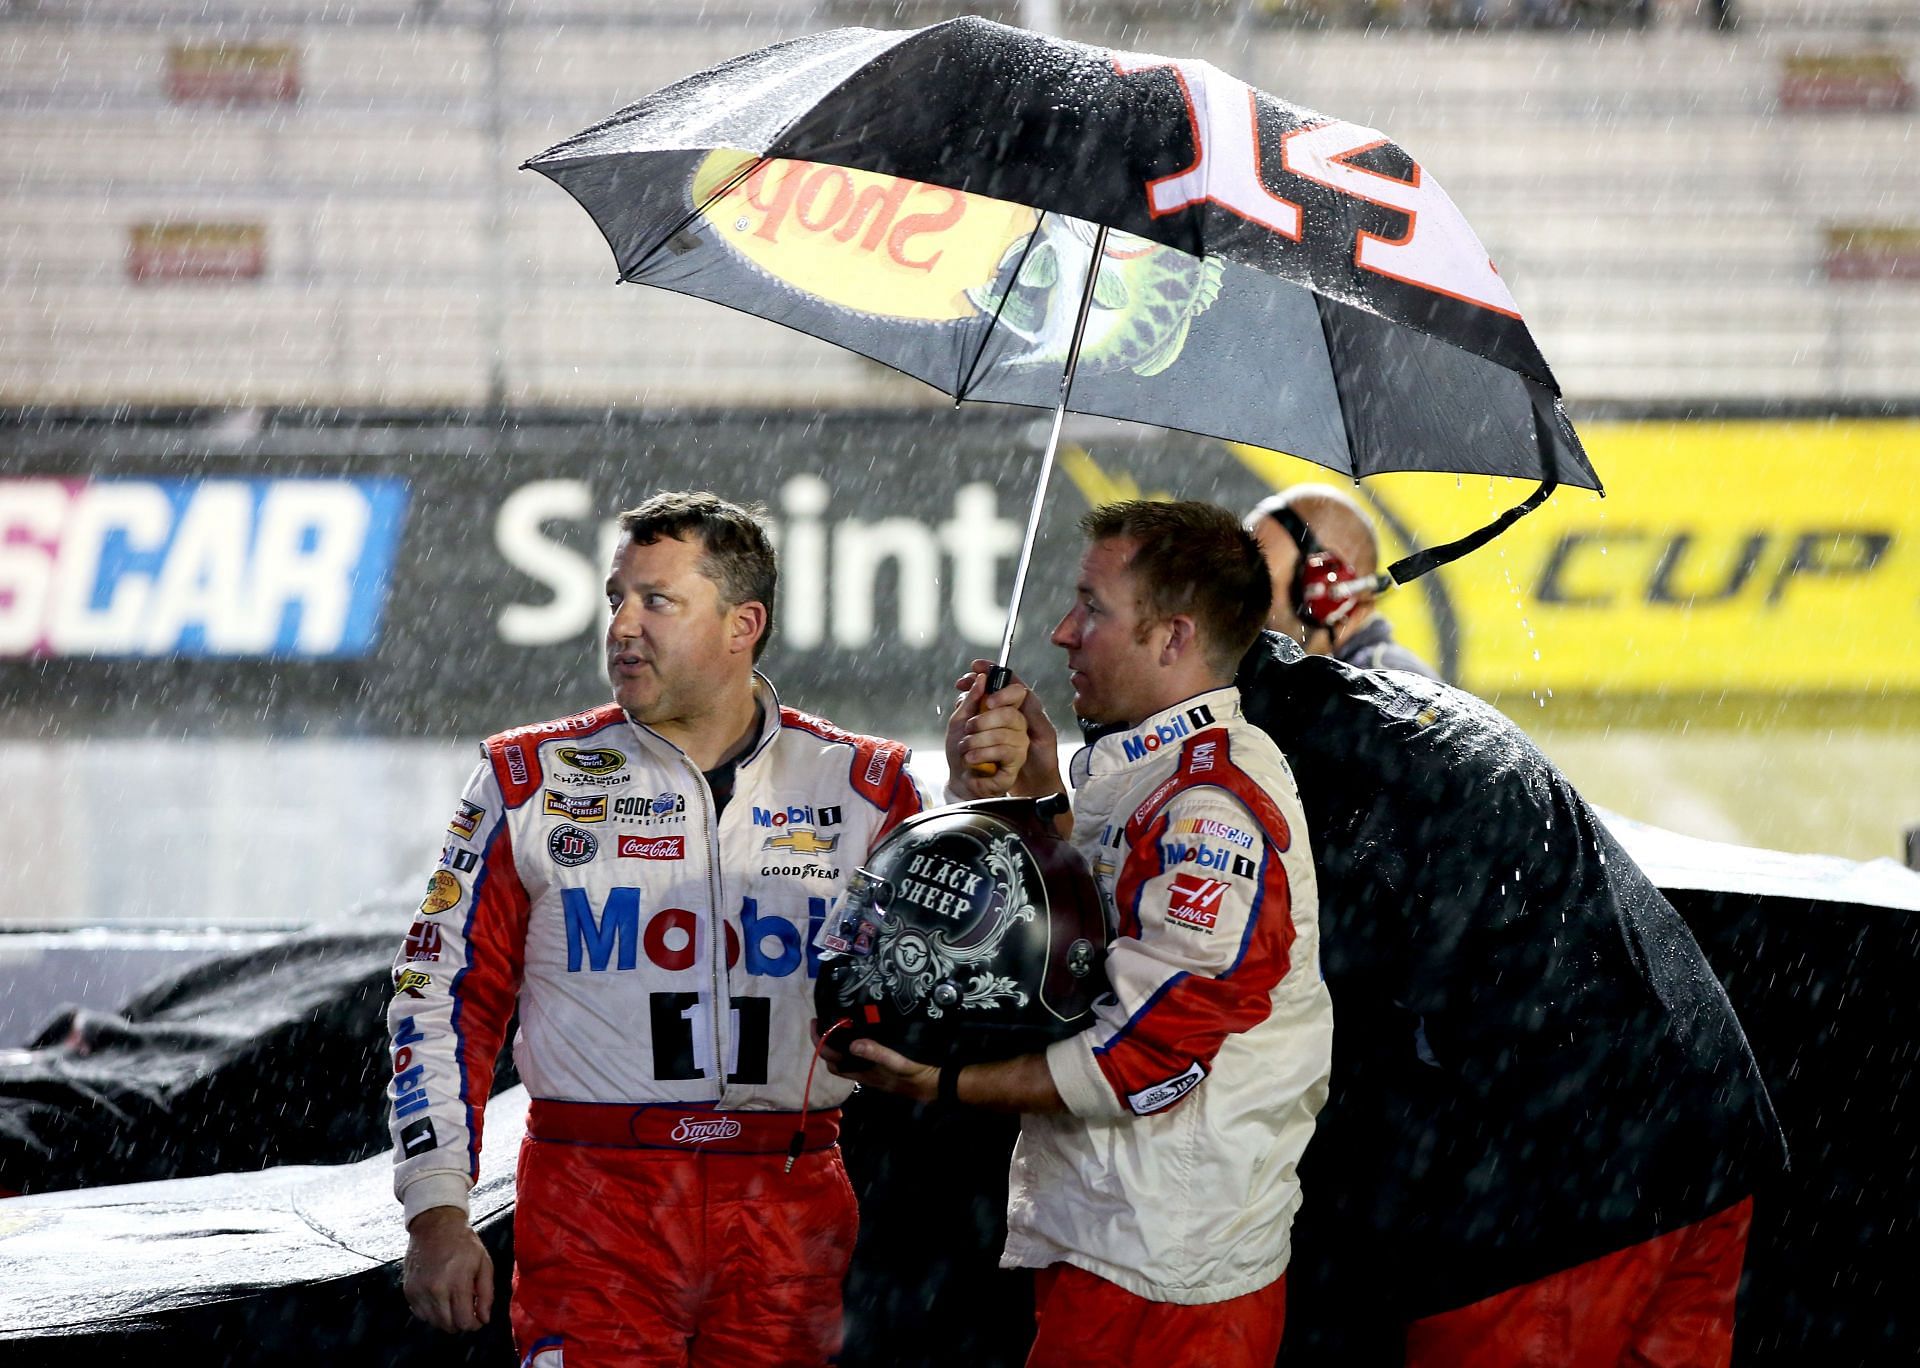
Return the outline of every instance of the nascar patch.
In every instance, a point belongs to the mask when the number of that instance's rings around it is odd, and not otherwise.
[[[626,763],[626,757],[622,752],[609,748],[587,749],[561,746],[556,752],[557,758],[566,766],[592,775],[601,776],[620,770]]]
[[[1174,823],[1173,831],[1177,834],[1218,838],[1244,849],[1251,849],[1255,842],[1252,834],[1221,820],[1212,818],[1187,818]]]

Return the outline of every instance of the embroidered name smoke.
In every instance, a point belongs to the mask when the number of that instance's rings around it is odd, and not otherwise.
[[[735,1139],[742,1133],[741,1123],[732,1118],[705,1119],[681,1118],[669,1136],[675,1143],[696,1144],[710,1141]]]
[[[1196,1060],[1186,1071],[1174,1077],[1129,1095],[1127,1101],[1129,1108],[1137,1115],[1147,1115],[1168,1108],[1202,1082],[1206,1076],[1206,1070]]]

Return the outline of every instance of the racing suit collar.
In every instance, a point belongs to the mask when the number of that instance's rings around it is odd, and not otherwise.
[[[773,684],[756,669],[752,677],[752,692],[758,711],[758,733],[748,747],[737,755],[734,762],[737,766],[747,766],[762,755],[781,729],[781,706]],[[655,751],[683,759],[688,759],[680,747],[647,725],[625,713],[626,721],[647,747]]]
[[[1236,686],[1228,685],[1183,699],[1132,727],[1116,730],[1100,737],[1079,753],[1071,767],[1076,779],[1113,773],[1150,761],[1170,748],[1175,751],[1189,738],[1209,726],[1218,725],[1241,715],[1240,695]]]
[[[759,734],[737,759],[737,763],[741,768],[750,765],[764,753],[782,728],[781,707],[777,693],[771,681],[755,669],[752,683],[754,698],[759,707]]]

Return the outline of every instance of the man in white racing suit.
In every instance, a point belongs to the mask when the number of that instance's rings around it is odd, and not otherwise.
[[[839,1288],[854,1239],[855,1207],[836,1144],[838,1107],[851,1089],[822,1070],[811,1082],[813,934],[869,847],[923,804],[898,743],[850,734],[782,705],[754,665],[771,631],[775,583],[773,551],[755,516],[710,494],[660,494],[626,514],[608,582],[607,666],[616,701],[582,714],[489,737],[395,969],[392,1105],[396,1190],[409,1225],[405,1288],[414,1313],[448,1331],[484,1324],[493,1297],[490,1259],[466,1219],[494,1062],[516,1005],[515,1062],[532,1098],[518,1178],[512,1323],[518,1352],[535,1365],[627,1363],[822,1363],[839,1342]],[[960,797],[1003,792],[1017,775],[1027,746],[1016,687],[984,706],[977,686],[952,714],[947,749]]]
[[[1012,1165],[1005,1264],[1036,1269],[1037,1336],[1029,1364],[1183,1364],[1271,1368],[1282,1338],[1290,1222],[1301,1201],[1296,1168],[1328,1089],[1333,1015],[1318,963],[1315,878],[1300,804],[1287,764],[1269,739],[1242,719],[1233,671],[1266,616],[1270,582],[1256,543],[1228,512],[1205,504],[1129,502],[1096,509],[1081,522],[1089,541],[1073,603],[1052,637],[1066,651],[1076,714],[1090,722],[1123,726],[1076,756],[1071,838],[1093,866],[1115,931],[1106,966],[1114,992],[1095,1005],[1096,1024],[1040,1052],[1005,1061],[934,1070],[868,1039],[850,1048],[874,1067],[850,1076],[893,1092],[1023,1112]],[[1059,791],[1052,728],[1031,698],[1032,752],[1019,788],[1031,794]]]

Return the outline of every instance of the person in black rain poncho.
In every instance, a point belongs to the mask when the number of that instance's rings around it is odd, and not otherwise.
[[[1305,1159],[1293,1327],[1299,1362],[1391,1363],[1433,1364],[1726,1364],[1754,1187],[1784,1164],[1784,1140],[1739,1021],[1685,923],[1567,781],[1507,718],[1469,694],[1410,674],[1354,669],[1267,632],[1243,660],[1238,678],[1248,718],[1275,739],[1297,776],[1320,880],[1324,969],[1337,1007],[1332,1095]]]

